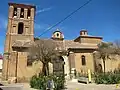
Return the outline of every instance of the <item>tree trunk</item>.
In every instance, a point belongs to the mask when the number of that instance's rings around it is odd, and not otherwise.
[[[104,71],[104,75],[105,73],[106,64],[105,66],[105,60],[103,59]]]
[[[42,71],[43,75],[47,76],[45,75],[47,75],[46,72],[46,63],[43,63]]]
[[[42,71],[43,75],[47,76],[48,74],[49,76],[49,68],[48,63],[43,63]]]
[[[47,69],[46,67],[47,71],[47,75],[49,75],[49,64],[47,62]]]

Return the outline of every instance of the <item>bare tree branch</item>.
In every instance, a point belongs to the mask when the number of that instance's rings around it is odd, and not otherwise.
[[[115,51],[116,51],[113,43],[105,43],[103,42],[99,44],[98,47],[97,53],[95,53],[95,56],[100,59],[102,59],[104,66],[104,74],[105,72],[105,63],[107,59],[113,60],[114,59],[110,56],[115,55],[116,55]]]
[[[54,41],[49,39],[39,39],[41,40],[36,40],[34,44],[34,46],[33,44],[29,50],[29,55],[34,62],[34,60],[41,61],[43,64],[43,70],[44,68],[43,72],[45,75],[46,71],[49,71],[47,70],[46,70],[46,66],[48,69],[48,63],[52,61],[50,60],[54,60],[52,59],[56,57],[60,54],[59,53],[56,49],[56,45]]]

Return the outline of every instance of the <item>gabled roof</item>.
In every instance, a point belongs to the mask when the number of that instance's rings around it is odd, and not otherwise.
[[[94,38],[99,39],[103,39],[103,37],[98,36],[94,36],[89,35],[85,36],[81,36],[77,37],[74,41],[77,41],[81,38]]]
[[[75,42],[72,40],[65,40],[65,45],[66,49],[72,48],[75,49],[97,49],[97,47],[98,49],[97,44],[93,44],[83,43]]]
[[[69,48],[74,49],[97,49],[97,47],[98,49],[97,44],[93,44],[85,43],[74,42],[74,40],[62,40],[64,41],[57,40],[53,40],[57,45],[58,49],[61,50],[68,50]],[[47,39],[50,40],[52,39]],[[45,40],[45,39],[44,38],[44,40]]]
[[[47,41],[52,41],[56,43],[54,44],[56,44],[58,49],[61,50],[75,49],[97,49],[97,47],[98,49],[97,44],[83,43],[76,42],[73,40],[65,40],[59,41],[61,40],[46,39],[41,39]],[[13,47],[30,47],[31,45],[36,43],[36,40],[35,42],[28,40],[18,40],[14,42],[12,46]]]

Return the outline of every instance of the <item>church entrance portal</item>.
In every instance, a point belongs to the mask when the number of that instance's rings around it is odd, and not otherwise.
[[[54,60],[53,65],[53,73],[56,75],[64,75],[64,60],[62,56],[61,55],[58,59]]]

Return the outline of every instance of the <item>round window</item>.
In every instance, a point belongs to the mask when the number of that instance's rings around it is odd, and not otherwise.
[[[59,33],[57,33],[57,37],[59,37]]]

